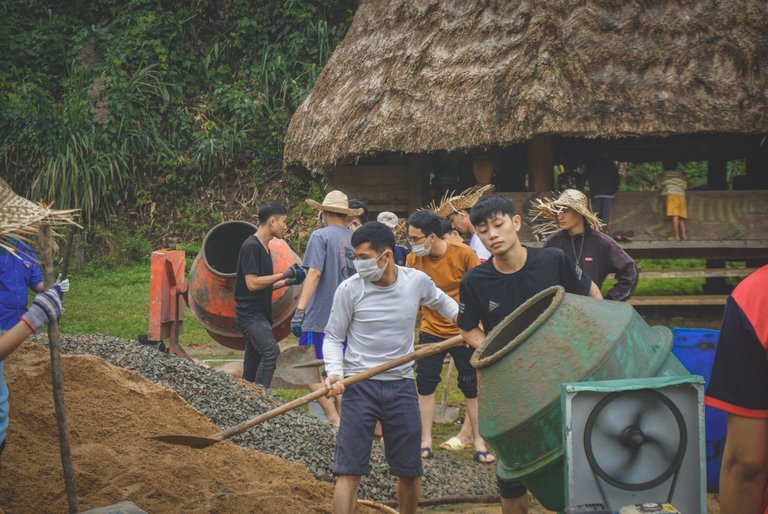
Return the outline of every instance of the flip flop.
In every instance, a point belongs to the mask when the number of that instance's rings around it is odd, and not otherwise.
[[[474,460],[479,463],[484,464],[492,464],[496,462],[495,457],[488,451],[475,451],[474,456]],[[483,460],[483,458],[487,458],[490,457],[494,460]]]
[[[457,451],[472,447],[474,446],[471,444],[464,444],[459,438],[454,436],[440,444],[439,447],[442,449],[452,451]]]
[[[425,460],[430,459],[433,457],[433,453],[431,448],[427,447],[422,447],[420,450],[420,454],[421,458]],[[426,456],[422,455],[426,452]]]

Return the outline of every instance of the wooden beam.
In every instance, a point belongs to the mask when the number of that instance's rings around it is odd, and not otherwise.
[[[528,187],[529,191],[538,192],[552,191],[554,188],[554,171],[553,140],[551,135],[535,135],[528,143],[529,180]]]
[[[746,277],[757,268],[722,268],[718,269],[700,269],[658,270],[640,270],[640,280],[651,279],[686,278],[705,278],[714,277],[741,278]]]
[[[652,306],[667,305],[690,306],[719,305],[724,305],[729,295],[685,295],[683,296],[635,296],[629,299],[629,303],[634,306]]]

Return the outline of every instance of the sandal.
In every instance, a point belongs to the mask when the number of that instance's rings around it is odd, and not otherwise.
[[[496,458],[488,451],[475,451],[474,456],[474,460],[479,463],[484,464],[492,464],[496,462]],[[483,460],[484,458],[486,459],[490,456],[491,460]]]
[[[473,447],[473,444],[464,444],[459,438],[454,436],[440,444],[439,447],[442,449],[452,451],[457,451]]]
[[[421,458],[425,460],[430,459],[433,457],[433,453],[431,448],[427,447],[422,447],[420,450],[420,454]]]

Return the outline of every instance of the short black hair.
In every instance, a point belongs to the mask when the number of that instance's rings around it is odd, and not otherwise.
[[[407,226],[412,226],[422,231],[425,236],[429,236],[435,233],[437,237],[442,237],[443,233],[441,225],[441,219],[433,212],[426,210],[418,210],[409,217],[407,222]]]
[[[356,215],[362,224],[366,223],[368,220],[368,214],[369,212],[366,203],[360,200],[356,199],[351,199],[347,202],[350,209],[363,209],[363,211],[360,215]]]
[[[447,219],[442,219],[440,220],[441,228],[441,233],[440,237],[442,237],[451,232],[454,230],[453,226],[451,221]]]
[[[470,212],[470,220],[472,224],[476,226],[498,215],[508,214],[512,218],[515,214],[515,209],[512,201],[505,197],[496,195],[481,198],[472,208]]]
[[[258,211],[258,221],[260,226],[266,224],[270,217],[274,216],[287,215],[287,211],[283,205],[277,202],[272,201],[268,201],[261,205]]]
[[[355,248],[365,243],[369,243],[371,247],[377,252],[382,253],[388,248],[394,252],[395,246],[395,239],[393,231],[385,225],[376,221],[372,221],[364,224],[353,233],[351,239],[351,246]]]

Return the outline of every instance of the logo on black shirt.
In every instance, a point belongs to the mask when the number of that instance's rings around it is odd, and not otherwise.
[[[497,308],[501,305],[500,304],[492,300],[489,300],[488,307],[488,312],[492,312]]]

